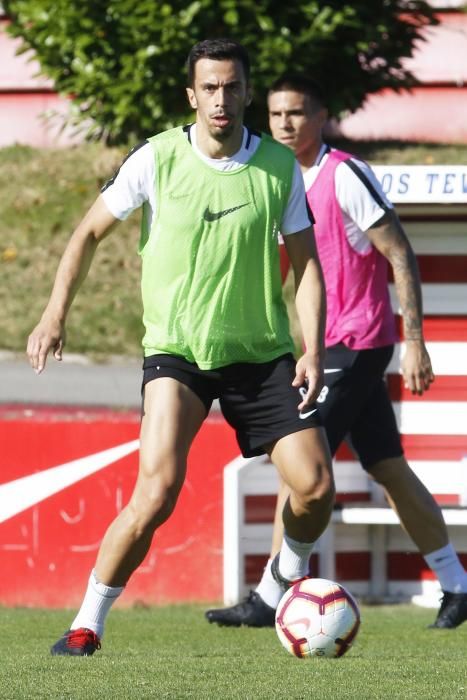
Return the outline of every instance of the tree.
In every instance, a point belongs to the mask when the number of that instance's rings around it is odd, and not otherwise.
[[[23,39],[23,50],[33,49],[40,64],[42,73],[53,79],[57,91],[74,97],[74,121],[92,120],[94,133],[113,143],[144,137],[185,120],[188,113],[184,90],[185,84],[184,61],[193,43],[208,37],[229,36],[242,42],[250,52],[253,66],[252,78],[256,97],[246,120],[253,125],[265,128],[265,98],[268,85],[285,70],[302,71],[318,80],[328,94],[331,112],[336,116],[345,109],[353,111],[363,104],[365,96],[386,87],[399,90],[415,84],[414,76],[404,68],[402,59],[411,55],[425,27],[436,23],[435,15],[427,3],[420,0],[354,0],[348,3],[337,0],[120,0],[54,0],[4,0],[3,5],[11,20],[10,34]]]

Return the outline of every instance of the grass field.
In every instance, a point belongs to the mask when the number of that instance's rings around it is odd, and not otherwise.
[[[435,611],[406,606],[362,607],[362,625],[354,647],[342,659],[321,659],[299,660],[286,654],[272,629],[231,629],[208,625],[203,616],[204,606],[180,606],[159,608],[117,609],[110,614],[102,650],[90,658],[51,657],[47,649],[69,625],[72,612],[0,608],[2,662],[0,666],[0,697],[4,700],[47,698],[53,700],[158,698],[233,699],[250,700],[254,699],[373,700],[385,699],[454,700],[467,697],[467,624],[454,631],[429,630],[425,628],[433,619]]]

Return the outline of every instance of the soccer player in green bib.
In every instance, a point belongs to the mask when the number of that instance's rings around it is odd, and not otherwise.
[[[196,115],[195,123],[156,135],[133,150],[75,230],[62,257],[47,308],[29,338],[27,352],[34,371],[43,371],[49,351],[60,361],[64,344],[66,315],[92,261],[97,246],[114,225],[142,205],[143,219],[140,245],[144,318],[143,411],[138,479],[129,502],[106,531],[81,607],[71,626],[50,650],[55,655],[92,655],[101,645],[105,620],[111,606],[146,555],[156,529],[171,516],[184,480],[187,456],[193,440],[216,398],[227,421],[234,427],[244,457],[268,453],[291,491],[283,512],[285,538],[272,570],[283,587],[307,574],[311,548],[328,523],[334,500],[332,462],[315,403],[323,384],[325,306],[322,275],[315,248],[311,213],[307,208],[302,175],[291,149],[243,126],[244,110],[251,100],[248,54],[240,44],[227,39],[206,40],[193,47],[188,58],[188,100]],[[277,237],[280,230],[295,273],[297,310],[307,350],[295,362],[282,291]]]

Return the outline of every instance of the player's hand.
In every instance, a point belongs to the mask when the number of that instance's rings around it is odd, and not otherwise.
[[[324,384],[324,372],[322,358],[315,353],[305,352],[299,359],[296,364],[296,374],[291,386],[298,387],[306,387],[306,392],[302,393],[303,400],[298,406],[299,412],[311,405],[318,397]]]
[[[49,352],[52,351],[54,358],[58,361],[62,361],[62,353],[65,342],[65,332],[64,325],[58,321],[55,321],[43,318],[29,336],[27,346],[27,354],[31,366],[38,375],[44,370]]]
[[[406,350],[401,365],[404,381],[405,388],[409,389],[414,394],[422,395],[425,391],[429,389],[430,385],[434,380],[434,376],[429,355],[423,340],[410,340],[406,342]]]

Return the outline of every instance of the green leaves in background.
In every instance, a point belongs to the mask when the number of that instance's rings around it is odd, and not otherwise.
[[[91,120],[90,132],[111,143],[130,142],[184,121],[189,113],[184,90],[186,82],[184,64],[191,46],[202,39],[219,36],[230,36],[242,42],[251,53],[256,98],[247,119],[254,126],[265,128],[265,95],[272,80],[285,70],[302,71],[317,78],[329,94],[331,111],[337,115],[344,110],[356,110],[367,95],[385,87],[400,89],[414,83],[413,76],[402,67],[401,59],[411,55],[422,28],[437,21],[427,3],[416,0],[355,0],[351,3],[319,0],[197,0],[187,4],[186,0],[109,0],[103,3],[92,0],[7,0],[3,4],[12,21],[8,31],[24,40],[24,47],[35,51],[43,73],[52,78],[58,91],[74,97],[74,121]]]

